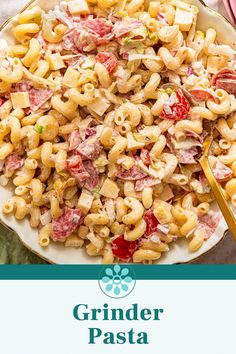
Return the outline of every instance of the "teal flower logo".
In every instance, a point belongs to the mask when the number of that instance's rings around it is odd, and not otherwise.
[[[107,267],[102,271],[101,278],[99,281],[99,285],[104,294],[110,297],[115,298],[121,298],[126,296],[130,294],[133,290],[135,286],[135,282],[134,275],[130,268],[126,266],[115,265]]]

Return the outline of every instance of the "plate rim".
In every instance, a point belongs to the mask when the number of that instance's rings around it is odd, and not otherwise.
[[[32,249],[31,246],[26,243],[14,229],[6,224],[0,217],[0,224],[7,229],[15,234],[23,245],[31,252],[40,258],[53,265],[59,264],[46,257],[35,250]],[[182,264],[189,264],[200,258],[201,256],[205,255],[218,246],[220,242],[224,240],[229,230],[228,228],[223,231],[223,234],[217,242],[212,247],[201,254],[201,255],[197,256],[189,261],[183,262],[177,262],[173,263],[173,265]],[[208,11],[212,13],[219,18],[229,24],[232,29],[236,32],[236,26],[235,26],[223,15],[211,8],[202,0],[197,0],[201,5],[205,7]],[[37,1],[38,0],[30,0],[27,4],[16,13],[12,16],[7,19],[0,27],[0,34],[4,28],[19,14],[28,9],[33,3]],[[164,265],[162,264],[154,263],[156,264],[151,264],[154,265]]]

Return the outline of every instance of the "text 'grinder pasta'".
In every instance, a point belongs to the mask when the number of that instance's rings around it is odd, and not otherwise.
[[[226,197],[236,206],[236,69],[235,52],[230,46],[217,43],[217,32],[210,27],[205,34],[196,27],[198,8],[178,0],[154,1],[148,5],[142,0],[74,0],[61,2],[46,14],[38,5],[28,9],[19,15],[12,29],[16,44],[10,45],[0,38],[0,182],[3,187],[12,181],[15,195],[3,205],[3,212],[21,220],[29,216],[31,227],[39,229],[39,244],[47,248],[51,242],[62,242],[67,247],[84,247],[89,256],[102,256],[104,263],[122,262],[155,263],[181,237],[188,239],[190,252],[197,251],[214,232],[222,215],[210,209],[214,196],[199,163],[203,142],[207,134],[206,124],[215,124],[214,140],[210,152],[209,161],[215,177],[221,184]]]

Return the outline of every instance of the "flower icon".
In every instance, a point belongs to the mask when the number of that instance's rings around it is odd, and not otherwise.
[[[99,283],[102,290],[105,294],[111,297],[120,298],[126,296],[133,290],[135,283],[135,281],[131,275],[131,270],[127,267],[122,267],[119,265],[115,265],[111,267],[108,267],[104,270],[103,275]]]

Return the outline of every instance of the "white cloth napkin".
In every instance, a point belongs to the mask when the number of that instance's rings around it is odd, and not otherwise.
[[[7,19],[15,14],[29,2],[29,0],[0,0],[1,11],[0,16],[0,24],[1,24],[7,20]],[[227,16],[222,0],[205,0],[205,3],[210,7],[211,7],[217,11],[222,13],[223,15]]]

